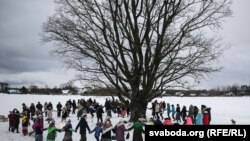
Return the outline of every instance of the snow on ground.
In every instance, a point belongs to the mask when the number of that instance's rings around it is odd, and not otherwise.
[[[200,108],[201,104],[206,105],[212,109],[211,111],[212,119],[211,124],[231,124],[231,119],[233,119],[239,124],[250,124],[250,110],[247,108],[250,107],[250,97],[164,97],[162,98],[157,98],[158,101],[164,100],[166,103],[175,104],[173,105],[180,104],[181,109],[184,104],[187,108],[191,104],[198,106]],[[43,105],[45,101],[46,102],[52,102],[54,109],[57,103],[61,102],[63,106],[69,99],[78,101],[76,100],[83,98],[87,100],[88,98],[96,99],[96,101],[103,105],[107,97],[86,96],[72,95],[16,95],[0,94],[0,115],[4,115],[7,116],[10,111],[16,108],[20,111],[22,111],[22,103],[26,103],[27,107],[32,103],[37,104],[39,100]],[[35,141],[34,136],[24,136],[20,133],[12,133],[8,131],[8,122],[0,122],[0,141]],[[91,129],[95,128],[96,120],[96,116],[92,119],[89,114],[87,120]],[[73,128],[75,128],[78,122],[76,115],[71,114],[70,118],[72,122]],[[53,116],[56,121],[56,127],[59,128],[62,126],[61,119],[56,117],[56,113],[54,111]],[[121,118],[116,116],[118,115],[113,113],[111,120],[114,126]],[[79,128],[77,133],[73,133],[73,140],[76,141],[80,140]],[[94,133],[90,134],[87,134],[87,141],[95,141]],[[56,140],[61,141],[64,135],[64,132],[57,134]],[[151,117],[151,112],[149,109],[147,112],[147,117]],[[48,131],[44,131],[44,140],[46,140],[47,132]],[[49,123],[45,122],[45,127],[47,127]],[[18,130],[21,132],[21,123]],[[166,112],[162,115],[166,118]],[[130,119],[127,116],[125,119],[126,120]],[[31,127],[29,127],[29,131],[32,131]],[[128,141],[132,140],[132,135]],[[147,105],[150,109],[151,104]],[[103,117],[105,120],[106,112]],[[133,131],[130,131],[131,136]]]

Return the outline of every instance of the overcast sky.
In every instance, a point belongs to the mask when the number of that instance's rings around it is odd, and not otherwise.
[[[10,86],[20,86],[24,85],[27,86],[32,85],[45,86],[47,85],[51,87],[60,85],[74,78],[74,71],[63,68],[58,58],[52,55],[51,54],[51,47],[47,44],[42,44],[39,35],[42,31],[42,24],[46,22],[47,18],[53,14],[55,6],[52,0],[0,0],[0,82],[6,82],[10,84]],[[238,84],[240,85],[245,84],[250,85],[250,8],[249,10],[250,0],[234,0],[232,6],[233,14],[233,18],[227,18],[223,24],[223,28],[219,34],[224,38],[223,43],[229,43],[233,46],[224,53],[220,60],[220,65],[225,68],[220,72],[215,73],[205,80],[202,80],[197,88],[207,89],[214,88],[218,86],[222,86]]]

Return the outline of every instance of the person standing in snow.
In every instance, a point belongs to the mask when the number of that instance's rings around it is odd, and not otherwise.
[[[39,101],[36,105],[37,110],[36,114],[38,115],[42,112],[43,108],[43,106]]]
[[[142,121],[144,120],[141,118],[140,118],[135,122],[133,123],[132,127],[131,127],[127,130],[131,130],[134,129],[133,137],[133,141],[143,141],[143,137],[142,134],[146,132],[144,131],[143,127],[144,125]]]
[[[49,127],[44,129],[45,130],[49,131],[48,132],[46,141],[55,141],[56,137],[56,132],[61,132],[61,130],[56,128],[55,125],[55,120],[52,119],[50,122]]]
[[[80,133],[81,137],[80,141],[87,141],[86,132],[86,128],[89,132],[90,134],[90,129],[88,124],[86,120],[87,116],[88,115],[84,114],[79,122],[76,127],[75,131],[76,133],[78,129],[80,126]]]
[[[109,116],[107,116],[102,127],[103,129],[102,136],[101,137],[101,141],[111,141],[112,140],[111,137],[111,133],[113,126],[112,128],[112,124]]]
[[[13,133],[16,129],[16,133],[19,133],[19,129],[20,119],[20,112],[16,109],[14,109],[13,112],[13,117],[14,121],[13,128],[14,126],[13,131]]]
[[[62,111],[62,114],[61,118],[62,118],[61,122],[66,121],[67,115],[68,117],[68,112],[66,107],[64,107]]]
[[[126,131],[128,131],[125,127],[126,120],[125,122],[122,118],[117,124],[115,127],[116,139],[118,141],[125,141],[125,136],[124,138],[125,132]]]
[[[75,114],[75,110],[77,109],[76,101],[74,100],[73,99],[72,106],[72,114]]]
[[[182,108],[181,113],[181,117],[183,121],[185,121],[187,114],[187,110],[185,104]]]
[[[101,129],[102,123],[98,122],[96,125],[96,126],[90,133],[90,134],[94,132],[95,132],[94,137],[95,135],[96,141],[99,141],[100,134],[103,132],[102,127]]]
[[[97,122],[100,122],[103,123],[103,118],[102,118],[104,111],[103,110],[103,106],[102,105],[98,105],[96,111],[97,118]],[[99,120],[100,120],[101,121],[99,121]]]
[[[59,101],[56,107],[57,109],[57,117],[61,117],[62,106],[60,102]]]
[[[9,118],[9,130],[10,132],[14,132],[14,115],[12,111],[9,111],[8,120]]]
[[[49,103],[45,102],[43,107],[44,107],[45,118],[46,116],[47,118],[47,110],[48,104]]]
[[[171,107],[172,119],[174,121],[175,121],[175,117],[176,111],[175,107],[172,103]]]
[[[209,119],[209,115],[207,110],[205,110],[203,116],[203,125],[210,125]]]
[[[181,105],[177,104],[176,111],[176,122],[181,122],[181,113],[180,106]]]
[[[30,119],[33,120],[34,115],[35,117],[36,109],[34,103],[31,103],[30,107],[29,107],[31,115]]]
[[[25,137],[28,133],[29,117],[28,119],[27,111],[24,111],[22,114],[21,118],[22,124],[22,132]]]
[[[70,119],[66,121],[65,125],[62,129],[62,131],[66,132],[65,133],[64,136],[63,141],[73,141],[72,136],[72,135],[74,131],[72,127],[71,120]]]
[[[30,136],[33,132],[35,132],[35,141],[43,141],[43,125],[42,125],[40,120],[43,120],[39,118],[35,118],[37,119],[34,119],[34,123],[32,127],[34,131],[29,133]]]
[[[168,110],[167,111],[168,118],[170,118],[171,107],[169,102],[168,104],[167,102],[167,108],[164,110]]]
[[[202,125],[203,123],[202,118],[203,120],[203,116],[201,112],[197,112],[199,113],[196,115],[195,125]]]

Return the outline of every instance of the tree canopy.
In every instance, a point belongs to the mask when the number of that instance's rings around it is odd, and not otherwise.
[[[155,98],[160,96],[165,89],[172,87],[185,86],[191,80],[198,81],[206,75],[219,70],[221,68],[213,65],[218,59],[222,53],[225,46],[220,43],[220,38],[207,32],[218,31],[221,27],[222,20],[232,14],[230,7],[231,1],[225,0],[122,0],[56,0],[57,6],[56,13],[48,19],[43,28],[44,32],[43,36],[43,40],[47,42],[53,41],[57,43],[55,47],[55,52],[63,58],[67,67],[72,68],[86,74],[83,78],[104,82],[107,86],[111,86],[116,88],[118,95],[122,101],[124,97],[131,100],[131,104],[139,102],[143,100],[143,105]]]

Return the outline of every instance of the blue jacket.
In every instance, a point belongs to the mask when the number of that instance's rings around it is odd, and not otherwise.
[[[194,124],[199,125],[203,125],[203,117],[201,113],[198,113],[196,116],[196,123]]]
[[[103,131],[101,127],[97,126],[91,131],[91,133],[95,132],[95,135],[93,136],[99,137],[102,132]]]

